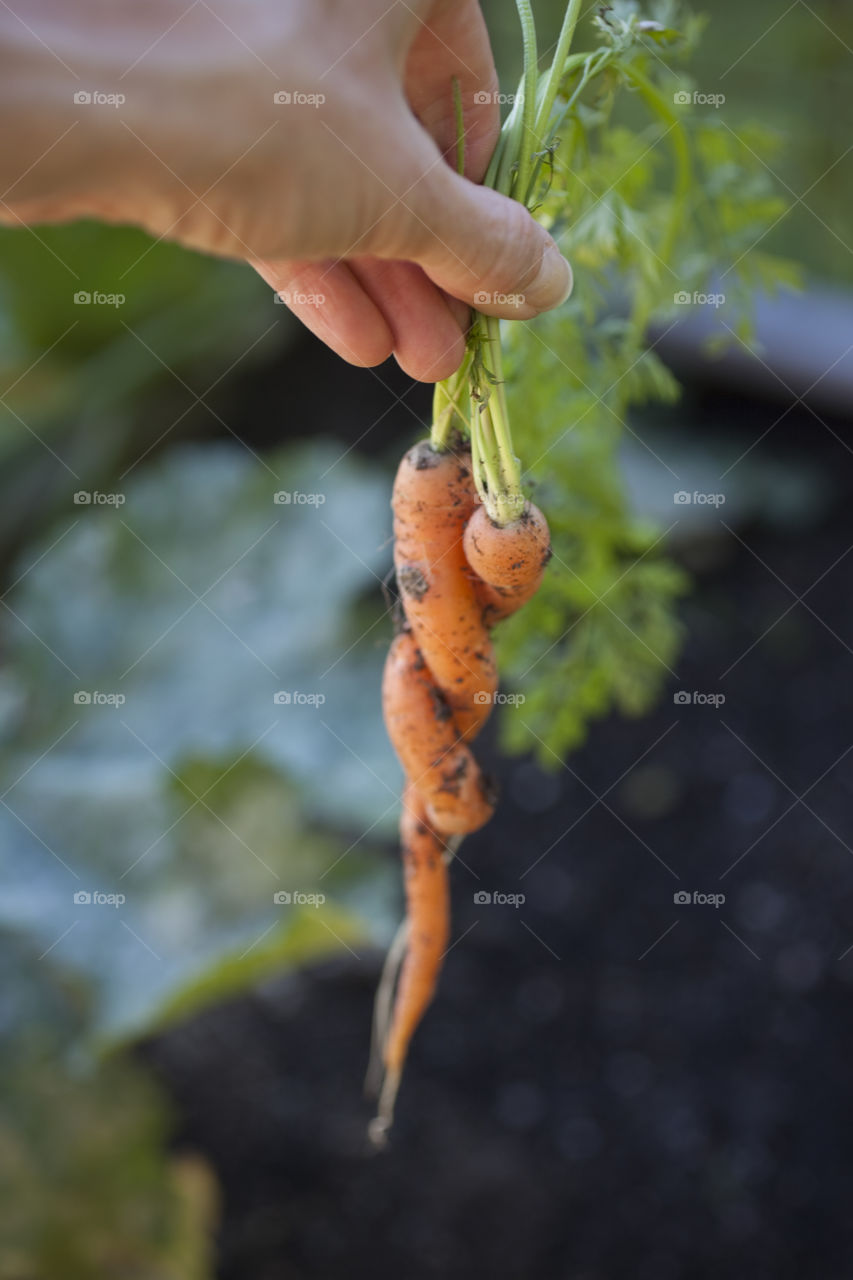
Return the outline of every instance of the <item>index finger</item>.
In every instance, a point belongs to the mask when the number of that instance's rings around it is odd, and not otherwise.
[[[452,83],[454,76],[458,81],[462,104],[465,134],[465,176],[476,182],[482,181],[499,135],[498,79],[486,24],[477,0],[434,0],[420,7],[419,26],[408,51],[404,75],[404,89],[412,111],[432,137],[449,163],[456,165],[456,127]]]

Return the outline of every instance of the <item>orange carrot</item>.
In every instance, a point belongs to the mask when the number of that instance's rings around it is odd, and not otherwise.
[[[468,456],[437,452],[425,440],[408,451],[399,466],[392,498],[397,579],[406,616],[432,677],[445,696],[463,736],[469,739],[479,729],[490,707],[497,684],[497,671],[489,632],[464,553],[462,531],[477,503]]]
[[[404,790],[400,829],[409,930],[406,955],[401,971],[392,1019],[384,1049],[384,1063],[387,1072],[400,1075],[412,1036],[433,996],[449,938],[449,896],[447,868],[443,857],[444,847],[441,837],[430,825],[422,796],[412,783],[408,782]]]
[[[466,560],[479,581],[477,588],[479,599],[485,607],[485,621],[490,625],[513,613],[537,592],[551,554],[549,530],[544,516],[534,504],[526,502],[520,518],[502,527],[490,519],[484,507],[478,506],[469,519],[464,532],[463,545]]]
[[[435,684],[411,633],[402,631],[393,641],[385,664],[382,691],[384,717],[389,737],[406,774],[423,799],[431,822],[444,835],[471,833],[491,818],[493,802],[481,771],[468,746],[461,740],[452,711],[442,693]]]
[[[470,454],[438,453],[428,441],[409,449],[398,469],[393,495],[396,575],[406,623],[393,641],[386,661],[381,691],[387,732],[406,775],[400,830],[407,902],[407,933],[400,932],[389,954],[377,998],[375,1044],[381,1044],[384,1079],[370,1136],[381,1145],[392,1122],[394,1104],[410,1041],[434,993],[449,935],[449,893],[446,863],[462,835],[478,830],[492,815],[493,799],[468,744],[487,718],[498,682],[489,629],[536,593],[550,553],[548,526],[539,509],[528,503],[519,519],[503,527],[492,522],[479,502],[472,476]],[[407,942],[392,1012],[389,999],[404,937]]]
[[[393,1120],[394,1105],[411,1039],[434,995],[449,940],[450,916],[448,872],[443,839],[430,824],[423,799],[416,786],[407,781],[404,790],[400,827],[407,910],[406,948],[401,967],[390,1021],[381,1044],[383,1079],[375,1118],[368,1129],[376,1146],[384,1145]],[[388,978],[384,973],[382,986]]]

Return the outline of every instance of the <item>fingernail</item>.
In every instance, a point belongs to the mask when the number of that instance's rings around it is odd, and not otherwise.
[[[570,296],[573,286],[573,273],[568,260],[554,247],[549,247],[544,253],[540,270],[534,281],[526,292],[526,302],[542,311],[558,307]]]

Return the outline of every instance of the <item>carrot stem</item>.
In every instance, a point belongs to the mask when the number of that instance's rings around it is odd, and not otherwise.
[[[536,30],[530,0],[516,0],[522,32],[524,63],[521,91],[520,135],[517,159],[517,170],[514,185],[517,198],[522,199],[528,185],[533,156],[537,145],[535,126],[537,110],[537,86],[538,82]]]
[[[475,485],[492,519],[503,526],[516,518],[523,504],[519,458],[514,453],[503,379],[499,320],[474,312],[465,360],[454,376],[437,385],[434,397],[432,439],[435,449],[446,450],[454,424],[471,438]],[[553,130],[575,102],[591,75],[594,64],[599,71],[608,57],[606,52],[598,63],[589,55],[570,55],[570,47],[581,11],[581,0],[569,0],[551,66],[545,77],[539,78],[536,28],[530,0],[515,0],[522,31],[524,58],[522,79],[513,106],[506,116],[484,180],[484,184],[529,206],[535,195],[543,157],[553,145]],[[464,171],[463,119],[458,80],[454,78],[453,87],[457,140],[457,169]],[[580,81],[562,112],[553,111],[565,75],[583,66]],[[461,405],[465,386],[470,396],[467,414]]]
[[[574,106],[589,80],[603,70],[608,61],[613,57],[612,50],[606,49],[597,54],[577,54],[567,59],[564,73],[568,74],[578,68],[582,67],[582,72],[579,82],[565,103],[550,121],[544,120],[540,136],[542,142],[524,198],[528,208],[533,205],[543,156],[553,149],[556,143],[556,132]],[[564,165],[568,165],[568,156],[564,154],[561,159]]]
[[[581,9],[581,0],[570,0],[565,14],[554,57],[545,81],[545,90],[537,113],[533,131],[539,145],[544,139],[549,126],[551,113],[565,69],[565,65]]]
[[[451,436],[455,426],[464,436],[470,435],[469,400],[469,376],[474,353],[469,348],[462,363],[456,373],[446,380],[435,384],[434,390],[431,441],[434,448],[441,453],[448,449]]]

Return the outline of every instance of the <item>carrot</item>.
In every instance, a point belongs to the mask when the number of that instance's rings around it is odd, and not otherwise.
[[[410,1041],[433,996],[449,935],[449,894],[446,864],[462,836],[478,829],[492,816],[493,798],[468,744],[478,732],[490,710],[498,681],[489,628],[535,594],[550,554],[548,526],[539,510],[527,502],[519,519],[504,527],[493,522],[479,502],[468,454],[438,451],[427,441],[410,449],[399,466],[393,493],[395,567],[406,626],[394,638],[386,661],[381,690],[386,728],[406,776],[400,827],[408,915],[387,959],[377,999],[373,1045],[380,1046],[384,1079],[370,1136],[381,1146],[391,1124],[395,1101]],[[391,997],[398,965],[400,972],[392,1012]]]
[[[471,515],[464,532],[463,547],[467,562],[479,581],[477,588],[478,596],[485,610],[484,619],[490,625],[513,613],[537,592],[551,554],[549,529],[544,516],[534,504],[526,502],[520,518],[504,526],[493,523],[483,506],[478,506]]]
[[[408,923],[406,951],[401,970],[390,1023],[382,1048],[384,1078],[375,1120],[371,1123],[370,1134],[376,1145],[382,1145],[392,1122],[394,1104],[411,1039],[433,997],[449,940],[450,922],[448,871],[443,840],[430,824],[423,798],[415,785],[408,780],[404,788],[400,826]]]
[[[406,774],[423,800],[430,820],[438,831],[446,835],[471,833],[483,825],[493,814],[493,801],[482,773],[468,746],[461,738],[451,709],[441,691],[435,684],[411,632],[400,632],[393,641],[386,660],[382,688],[383,711],[389,737]]]
[[[478,577],[491,586],[513,590],[525,589],[532,582],[539,582],[551,554],[549,529],[544,515],[534,504],[527,501],[518,519],[502,526],[492,521],[483,506],[477,506],[466,525],[463,540],[466,559]]]
[[[392,500],[395,542],[394,557],[398,584],[406,617],[433,679],[444,694],[464,737],[472,738],[482,724],[497,687],[497,672],[489,630],[483,619],[483,607],[468,568],[463,547],[463,530],[477,502],[470,466],[470,456],[436,452],[426,440],[410,449],[402,460],[395,481]]]
[[[392,1019],[384,1051],[385,1071],[399,1074],[402,1069],[410,1040],[433,996],[449,938],[449,895],[447,867],[443,856],[444,845],[440,836],[430,824],[422,797],[418,789],[409,781],[404,790],[400,829],[409,930],[406,956],[402,967]]]

